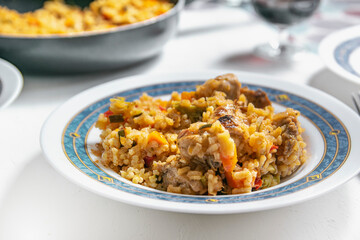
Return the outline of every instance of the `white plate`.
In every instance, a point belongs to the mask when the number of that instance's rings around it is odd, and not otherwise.
[[[360,25],[358,25],[335,32],[326,37],[320,44],[319,49],[319,53],[321,57],[329,69],[333,71],[346,79],[351,80],[360,85]]]
[[[0,109],[4,108],[14,101],[20,93],[23,86],[23,78],[19,70],[13,65],[6,61],[2,59],[0,59]]]
[[[359,172],[360,166],[360,148],[351,147],[352,143],[360,143],[360,118],[348,107],[334,98],[318,90],[305,86],[281,81],[268,77],[239,72],[235,72],[242,83],[254,89],[260,88],[267,92],[275,107],[276,111],[281,111],[286,107],[290,107],[300,110],[302,114],[300,118],[302,126],[306,129],[305,136],[311,158],[291,177],[277,186],[268,189],[240,195],[210,196],[195,196],[167,193],[131,183],[113,172],[95,163],[95,158],[89,150],[93,147],[95,143],[100,141],[99,132],[94,126],[98,114],[107,110],[109,105],[109,99],[115,96],[124,96],[130,101],[138,98],[144,91],[153,96],[164,97],[168,95],[173,91],[186,91],[193,90],[195,86],[210,78],[225,73],[220,71],[209,71],[201,73],[184,73],[156,75],[143,75],[126,78],[106,83],[82,92],[69,100],[51,114],[41,130],[41,144],[44,154],[53,167],[70,180],[83,187],[100,195],[123,202],[139,206],[163,210],[182,212],[214,214],[233,213],[256,211],[289,205],[309,199],[324,193],[345,182]]]

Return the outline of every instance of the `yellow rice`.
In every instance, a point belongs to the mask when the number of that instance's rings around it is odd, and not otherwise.
[[[109,111],[99,116],[96,127],[102,130],[101,139],[98,150],[102,162],[125,178],[134,183],[165,191],[186,194],[206,194],[210,195],[247,193],[253,191],[267,188],[279,184],[281,179],[292,174],[300,166],[306,161],[305,143],[301,135],[303,131],[297,118],[301,113],[288,107],[285,112],[275,113],[273,107],[269,101],[265,107],[255,107],[256,102],[249,102],[245,94],[250,99],[255,92],[242,88],[241,93],[236,93],[236,99],[229,99],[230,94],[227,84],[235,76],[228,74],[210,80],[205,84],[198,87],[196,92],[173,93],[169,101],[165,101],[143,94],[140,99],[133,102],[127,102],[121,97],[111,99]],[[201,94],[208,94],[203,98]],[[267,99],[266,95],[262,96]]]
[[[96,0],[90,3],[88,8],[82,9],[79,7],[65,4],[62,0],[45,1],[43,8],[39,9],[35,11],[22,14],[8,8],[0,6],[0,34],[22,35],[61,34],[77,33],[86,31],[103,30],[115,27],[134,23],[144,21],[162,14],[172,8],[173,4],[164,0]]]

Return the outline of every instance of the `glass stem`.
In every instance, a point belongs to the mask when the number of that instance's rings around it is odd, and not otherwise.
[[[290,36],[289,33],[285,27],[278,27],[278,31],[277,38],[273,39],[270,43],[271,47],[275,50],[280,52],[287,44],[288,46]]]

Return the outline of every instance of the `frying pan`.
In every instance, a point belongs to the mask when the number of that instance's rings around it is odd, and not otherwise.
[[[184,0],[170,0],[174,3],[174,7],[167,12],[163,14],[148,20],[136,23],[99,31],[93,31],[64,35],[41,35],[33,36],[0,34],[0,58],[3,58],[11,62],[21,70],[25,71],[46,72],[59,72],[66,73],[95,71],[121,68],[153,57],[160,53],[165,43],[176,33],[179,14],[184,5]],[[45,0],[0,0],[0,5],[22,12],[32,11],[41,7]],[[66,3],[73,4],[83,7],[87,6],[91,1],[86,0],[67,0]]]

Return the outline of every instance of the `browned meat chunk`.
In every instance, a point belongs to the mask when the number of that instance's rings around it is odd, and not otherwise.
[[[201,182],[201,181],[190,180],[188,177],[179,175],[178,173],[178,169],[174,167],[166,166],[165,165],[165,169],[163,172],[162,177],[163,181],[163,185],[166,189],[171,185],[174,187],[179,187],[182,189],[182,193],[187,194],[204,194],[207,190],[207,189]]]
[[[196,94],[197,98],[204,97],[208,97],[213,96],[215,91],[218,91],[223,92],[226,94],[226,98],[234,100],[239,98],[241,85],[239,82],[237,77],[233,74],[224,74],[226,75],[221,75],[215,78],[216,79],[211,79],[207,81],[202,85],[197,87]]]
[[[217,107],[214,112],[214,116],[215,118],[220,117],[226,115],[234,115],[235,113],[235,109],[234,105],[230,104],[229,105],[221,106]]]
[[[253,103],[255,107],[259,108],[263,108],[271,104],[270,100],[268,99],[267,95],[264,91],[260,90],[251,90],[246,87],[242,89],[237,77],[233,74],[224,74],[226,75],[221,75],[213,79],[208,80],[202,85],[197,87],[196,94],[197,98],[214,96],[215,91],[225,92],[226,98],[234,100],[238,99],[241,94],[245,95],[249,102]]]
[[[193,134],[195,133],[187,129],[183,129],[180,133],[179,131],[178,138],[179,139],[186,136]]]
[[[187,160],[194,158],[194,157],[203,158],[204,148],[205,150],[208,144],[207,139],[202,137],[201,135],[192,133],[192,132],[186,129],[182,131],[181,131],[178,136],[178,145],[180,150],[181,156]]]
[[[186,129],[179,133],[178,138],[178,144],[180,152],[182,158],[189,161],[195,166],[200,166],[206,169],[210,168],[215,170],[221,166],[221,162],[215,161],[214,156],[207,154],[206,150],[209,147],[208,136],[200,132],[195,133]]]
[[[169,185],[178,186],[182,184],[186,184],[186,179],[183,177],[178,175],[177,169],[174,167],[167,167],[163,172],[162,178],[164,187],[167,188]]]
[[[239,127],[238,129],[239,123],[244,120],[237,117],[236,116],[236,111],[237,111],[233,105],[228,105],[226,106],[221,106],[215,109],[214,113],[212,117],[219,121],[229,132],[232,139],[234,140],[237,147],[237,151],[239,154],[242,150],[243,146],[243,144],[239,144],[243,141],[243,133]]]
[[[271,105],[271,102],[267,96],[267,94],[263,91],[259,89],[255,91],[253,90],[251,90],[246,87],[240,89],[240,93],[245,95],[248,101],[248,102],[253,103],[255,107],[259,108],[263,108],[269,105]]]
[[[225,115],[223,116],[218,119],[223,126],[227,129],[230,130],[228,129],[236,128],[238,124],[237,124],[234,116],[232,115]]]
[[[293,151],[294,146],[297,142],[297,136],[299,135],[298,126],[298,121],[296,117],[297,116],[292,116],[287,114],[287,112],[283,112],[276,115],[275,114],[275,118],[276,120],[274,122],[275,126],[279,127],[284,128],[284,130],[282,134],[282,143],[277,152],[280,155],[284,155],[288,157]]]

